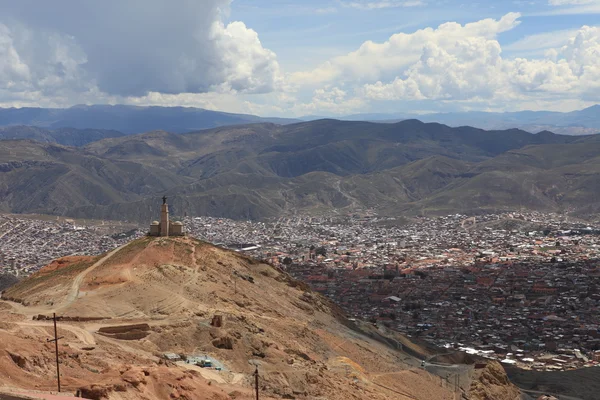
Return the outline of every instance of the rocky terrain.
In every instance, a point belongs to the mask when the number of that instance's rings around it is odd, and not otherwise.
[[[598,212],[600,136],[566,136],[545,132],[534,134],[519,130],[487,131],[468,127],[452,128],[443,125],[410,120],[392,124],[322,120],[288,125],[264,124],[245,125],[179,134],[160,131],[101,140],[79,148],[28,140],[5,140],[0,149],[0,212],[52,214],[83,218],[134,220],[145,223],[152,219],[156,199],[168,193],[173,215],[210,216],[260,220],[299,213],[314,215],[370,209],[385,215],[444,215],[450,213],[493,213],[503,210],[523,209],[569,213],[586,216]]]
[[[63,128],[53,129],[48,129],[32,126],[16,125],[18,126],[10,126],[0,127],[0,140],[6,140],[29,139],[40,142],[55,143],[70,146],[82,146],[92,142],[108,138],[115,138],[125,135],[120,132],[112,130]]]
[[[518,388],[512,386],[502,366],[498,362],[494,361],[487,364],[485,368],[476,371],[471,383],[470,392],[472,400],[485,400],[489,399],[498,400],[511,400],[518,399],[521,394]]]
[[[52,336],[51,313],[59,315],[61,378],[64,391],[73,393],[78,390],[88,399],[133,399],[156,398],[206,399],[252,399],[253,370],[259,369],[261,399],[454,399],[454,391],[439,378],[419,368],[420,361],[390,346],[373,325],[358,326],[344,317],[336,306],[274,267],[191,238],[142,238],[97,258],[67,258],[59,260],[5,291],[0,306],[0,390],[26,390],[49,391],[55,388],[54,344],[45,341]],[[164,353],[210,357],[223,368],[200,368],[194,365],[164,359]],[[500,393],[502,384],[510,395],[517,390],[506,381],[493,381],[491,390]],[[480,391],[491,379],[472,384]],[[465,366],[466,375],[475,375]]]

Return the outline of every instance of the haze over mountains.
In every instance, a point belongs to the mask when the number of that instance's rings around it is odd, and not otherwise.
[[[140,133],[156,130],[163,130],[175,133],[182,133],[218,127],[254,123],[270,122],[280,124],[287,124],[326,118],[322,116],[307,116],[296,119],[290,118],[265,118],[252,115],[228,113],[188,107],[144,107],[121,105],[81,105],[63,109],[35,108],[18,108],[0,109],[0,127],[5,127],[0,133],[0,139],[13,138],[32,138],[38,140],[47,141],[44,136],[22,133],[22,126],[33,126],[52,131],[59,131],[65,128],[90,129],[100,131],[120,131],[122,135]],[[517,128],[532,132],[547,130],[560,134],[573,135],[595,134],[600,132],[600,104],[586,109],[566,113],[543,111],[527,111],[502,113],[482,112],[465,112],[422,114],[404,113],[354,114],[336,118],[340,120],[382,122],[391,123],[409,119],[418,119],[424,122],[436,122],[455,127],[468,126],[492,130]],[[60,140],[64,135],[49,134],[58,143],[72,145],[81,145],[77,142],[71,143]],[[103,138],[89,132],[86,143]],[[114,132],[103,137],[115,137]]]
[[[444,125],[411,120],[390,124],[327,120],[285,125],[267,123],[225,127],[183,134],[160,131],[103,139],[78,148],[27,140],[5,140],[0,148],[0,212],[53,214],[79,217],[147,221],[153,218],[158,197],[168,194],[174,215],[204,215],[258,219],[298,213],[343,212],[371,208],[388,215],[459,212],[468,213],[524,208],[551,211],[566,211],[584,214],[596,212],[600,206],[600,136],[567,136],[544,132],[533,134],[521,130],[487,131],[469,127],[453,128]]]
[[[532,111],[506,112],[502,113],[494,112],[483,112],[479,111],[423,114],[398,113],[360,114],[355,114],[342,117],[339,119],[354,121],[395,122],[402,120],[415,118],[425,122],[436,122],[455,127],[462,126],[471,126],[483,129],[504,129],[517,128],[532,132],[537,132],[545,130],[550,130],[555,133],[571,135],[577,135],[594,134],[600,132],[600,104],[585,109],[570,112]],[[313,120],[315,117],[305,117],[304,120]]]
[[[0,126],[29,125],[53,130],[60,128],[95,129],[120,131],[126,134],[139,133],[160,129],[178,133],[229,125],[263,122],[286,123],[298,122],[298,120],[279,118],[263,118],[251,115],[226,113],[198,108],[182,107],[144,107],[121,105],[79,105],[68,108],[0,108]]]

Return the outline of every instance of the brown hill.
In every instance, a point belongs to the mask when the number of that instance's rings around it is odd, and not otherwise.
[[[556,135],[550,132],[534,134],[518,130],[486,131],[469,127],[451,128],[443,125],[409,120],[393,124],[322,120],[283,126],[269,123],[227,127],[181,134],[159,131],[102,140],[77,148],[27,141],[3,141],[0,150],[0,212],[39,213],[87,218],[146,221],[152,218],[153,201],[167,192],[172,200],[172,213],[179,215],[206,215],[234,218],[264,219],[286,215],[290,212],[315,213],[337,209],[351,210],[373,208],[382,213],[439,213],[524,208],[552,211],[569,210],[583,215],[598,211],[598,157],[598,140],[597,136],[579,137]]]
[[[223,399],[251,399],[254,367],[259,367],[261,398],[336,399],[454,399],[454,394],[439,379],[419,368],[420,361],[387,345],[375,328],[368,325],[359,328],[344,318],[337,307],[299,282],[269,265],[191,238],[153,238],[145,237],[95,259],[61,259],[6,291],[3,296],[20,302],[0,302],[0,385],[32,390],[51,390],[54,386],[53,344],[44,341],[53,335],[48,317],[55,311],[59,317],[61,372],[64,389],[71,391],[79,389],[89,398],[132,399],[152,398]],[[222,371],[160,360],[161,354],[168,353],[209,356],[224,366]]]

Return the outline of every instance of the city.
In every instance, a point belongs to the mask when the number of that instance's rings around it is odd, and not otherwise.
[[[563,370],[597,365],[600,360],[600,320],[598,316],[600,275],[600,230],[587,223],[556,214],[521,212],[485,215],[474,218],[458,215],[406,221],[364,213],[341,216],[284,218],[268,222],[238,221],[207,217],[186,218],[184,222],[189,235],[265,260],[303,281],[341,306],[350,317],[363,319],[441,347],[454,348],[528,369]],[[13,216],[0,218],[1,258],[4,272],[27,276],[56,257],[74,254],[100,254],[146,233],[142,228],[130,230],[121,235],[109,235],[102,225],[77,225],[73,222],[17,218]]]
[[[101,254],[143,235],[142,231],[137,229],[132,225],[119,222],[86,224],[77,222],[71,219],[61,219],[49,217],[42,219],[31,217],[11,215],[0,215],[0,264],[3,273],[10,273],[18,277],[29,275],[57,258],[70,255],[94,255]]]

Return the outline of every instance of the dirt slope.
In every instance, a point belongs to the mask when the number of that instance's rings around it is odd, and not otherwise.
[[[190,238],[143,238],[98,259],[60,261],[41,271],[7,293],[20,299],[23,303],[3,302],[0,314],[0,385],[36,390],[52,390],[54,386],[53,344],[45,341],[52,336],[52,323],[43,317],[58,311],[60,344],[61,374],[64,388],[71,391],[81,389],[88,398],[133,399],[174,398],[197,399],[251,399],[254,368],[259,367],[261,398],[334,399],[453,399],[453,394],[428,373],[405,363],[407,356],[352,330],[335,306],[271,266]],[[162,361],[161,356],[166,352],[209,356],[224,365],[222,371]],[[215,315],[223,321],[221,326],[210,325]]]

